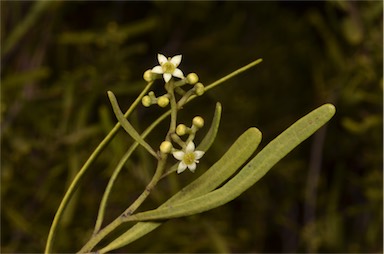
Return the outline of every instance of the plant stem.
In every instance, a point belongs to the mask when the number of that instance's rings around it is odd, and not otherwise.
[[[172,80],[165,85],[165,89],[167,90],[168,94],[170,97],[171,117],[170,127],[167,135],[166,140],[170,141],[171,139],[171,135],[176,132],[177,113],[178,107],[174,93],[174,84]]]
[[[92,248],[98,243],[106,236],[114,230],[124,222],[123,219],[124,217],[120,215],[116,219],[101,230],[96,234],[92,236],[92,238],[82,247],[83,248],[76,253],[89,253]]]
[[[260,59],[258,59],[254,61],[243,67],[236,70],[220,79],[216,81],[205,87],[205,91],[207,91],[230,79],[235,76],[245,71],[262,62],[264,60]]]
[[[101,142],[93,152],[73,180],[63,198],[55,215],[49,232],[45,249],[45,253],[49,253],[52,252],[52,247],[53,243],[56,233],[57,227],[63,214],[65,209],[69,202],[73,194],[78,187],[79,183],[83,176],[90,167],[93,162],[95,161],[98,156],[105,148],[113,138],[119,130],[121,126],[118,122],[114,127],[108,134]],[[150,88],[154,82],[147,83],[147,85],[123,116],[128,117],[140,102],[142,98],[147,92]]]
[[[166,154],[162,154],[158,161],[158,164],[154,175],[152,179],[145,189],[137,199],[117,218],[111,223],[103,229],[98,232],[94,231],[94,234],[88,242],[83,247],[79,252],[79,253],[91,251],[94,246],[108,234],[124,222],[125,221],[121,219],[127,217],[134,213],[137,208],[143,203],[157,183],[160,180],[165,168],[167,156]],[[171,139],[171,134],[175,132],[176,127],[177,115],[177,110],[178,106],[175,98],[174,91],[174,85],[173,81],[166,83],[165,87],[170,97],[171,111],[171,121],[168,133],[166,139],[169,140]],[[95,229],[96,231],[100,226],[100,222]],[[109,189],[106,190],[110,191]]]
[[[140,196],[134,201],[130,207],[126,209],[122,215],[124,217],[130,216],[144,201],[145,200],[156,185],[164,171],[167,157],[167,155],[164,155],[158,162],[158,164],[154,175],[152,179]]]
[[[94,151],[76,176],[65,194],[63,199],[55,215],[48,237],[45,250],[46,254],[52,252],[52,247],[58,224],[65,209],[74,192],[77,188],[82,177],[90,166],[113,138],[121,127],[119,123],[117,123],[107,136],[103,139],[99,145]],[[92,248],[107,235],[120,225],[123,223],[123,217],[120,216],[111,223],[101,230],[84,245],[80,252],[85,252],[89,247]],[[176,103],[174,96],[173,89],[172,91],[173,99],[170,98],[171,107],[174,109],[166,112],[162,115],[153,123],[152,123],[142,135],[144,137],[150,133],[156,126],[170,114],[171,114],[171,122],[170,131],[172,128],[174,133],[176,127],[177,109],[179,105],[177,107],[171,106]],[[235,71],[216,81],[205,87],[205,92],[215,87],[229,79],[262,62],[262,58],[255,61]],[[135,101],[124,115],[127,118],[150,88],[153,82],[150,82],[141,93]],[[191,95],[186,103],[194,99],[197,95]],[[169,131],[167,136],[167,140],[170,140],[170,136],[171,132]],[[139,143],[135,142],[136,148]],[[100,209],[105,209],[105,207]]]
[[[104,228],[97,233],[92,236],[91,238],[83,247],[78,253],[85,253],[89,252],[106,236],[118,227],[125,222],[125,218],[130,216],[145,200],[156,185],[159,180],[160,180],[165,168],[166,163],[167,155],[165,155],[159,160],[157,168],[155,173],[152,179],[140,196],[119,216],[115,220],[109,224]]]

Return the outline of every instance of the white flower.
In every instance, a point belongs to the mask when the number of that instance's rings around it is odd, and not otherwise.
[[[181,70],[177,68],[179,65],[181,61],[182,57],[182,55],[177,55],[171,58],[167,59],[164,55],[160,54],[158,54],[158,61],[160,65],[156,66],[152,69],[152,72],[158,74],[163,74],[163,77],[166,83],[167,82],[172,78],[172,76],[179,78],[184,78],[184,74]]]
[[[196,168],[196,163],[199,163],[199,159],[203,156],[205,152],[201,151],[195,151],[195,146],[193,142],[189,142],[185,150],[185,152],[183,151],[177,151],[173,152],[173,156],[178,160],[180,160],[180,162],[178,166],[177,173],[181,173],[182,172],[188,167],[191,172],[194,172]]]

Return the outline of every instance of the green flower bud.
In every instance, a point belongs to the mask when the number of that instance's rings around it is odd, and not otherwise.
[[[186,80],[187,78],[187,83],[192,85],[196,84],[199,80],[199,78],[197,74],[195,73],[191,73],[187,75]]]
[[[143,106],[148,107],[152,105],[152,101],[150,97],[150,96],[147,95],[142,98],[142,102]]]
[[[158,98],[157,103],[160,107],[166,107],[169,103],[169,98],[166,97],[166,96],[162,96]]]
[[[194,117],[192,122],[194,126],[200,129],[201,128],[204,126],[204,119],[202,117],[198,116]]]
[[[144,80],[148,82],[149,82],[153,81],[154,77],[154,76],[151,70],[150,69],[146,71],[145,71],[143,75]]]
[[[203,84],[199,82],[200,83],[195,84],[194,88],[195,92],[196,95],[199,96],[203,95],[205,91],[204,85]]]
[[[160,151],[163,153],[167,154],[171,152],[173,147],[171,142],[167,141],[163,141],[160,146]]]
[[[156,97],[153,91],[150,91],[148,94],[151,99],[151,100],[155,100],[156,98]]]
[[[186,134],[187,132],[187,127],[183,124],[179,124],[176,129],[176,134],[180,136],[182,136]]]

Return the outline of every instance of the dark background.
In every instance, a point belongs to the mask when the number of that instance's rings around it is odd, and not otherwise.
[[[237,199],[221,207],[205,213],[171,221],[119,252],[383,252],[382,100],[383,91],[382,66],[383,10],[382,1],[298,2],[207,2],[203,1],[173,2],[160,1],[144,2],[113,2],[61,1],[27,2],[1,1],[1,253],[42,252],[53,217],[70,181],[115,122],[106,94],[107,89],[115,93],[122,108],[126,110],[146,84],[141,77],[144,71],[157,65],[156,54],[161,53],[167,56],[184,55],[180,67],[185,73],[196,72],[205,85],[259,58],[264,58],[262,63],[205,94],[184,108],[181,118],[188,126],[192,117],[198,114],[205,118],[208,126],[217,100],[223,104],[222,124],[216,141],[201,161],[195,174],[187,172],[161,182],[143,208],[154,208],[178,189],[197,177],[218,159],[238,136],[252,125],[263,131],[263,146],[300,117],[324,103],[331,102],[337,107],[337,113],[327,126],[306,141],[280,162],[261,180]],[[89,171],[62,222],[54,247],[57,252],[75,252],[89,237],[95,221],[99,202],[111,172],[132,141],[122,131]],[[107,221],[111,220],[124,210],[141,192],[153,173],[155,162],[139,148],[121,174],[107,209]],[[140,106],[131,119],[137,129],[142,130],[164,110],[153,107],[148,109]],[[159,145],[166,129],[159,129],[146,140],[153,145]]]

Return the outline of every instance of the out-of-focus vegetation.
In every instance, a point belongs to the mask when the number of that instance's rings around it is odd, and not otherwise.
[[[323,103],[330,102],[336,106],[337,114],[329,124],[278,164],[268,175],[235,201],[207,213],[171,221],[121,251],[130,252],[383,252],[383,195],[382,191],[383,141],[383,81],[382,77],[383,61],[383,1],[279,2],[162,2],[67,2],[49,1],[23,2],[1,1],[1,253],[39,252],[43,251],[50,225],[68,184],[96,146],[116,123],[105,92],[110,89],[116,94],[123,109],[127,108],[145,85],[142,76],[144,71],[157,65],[156,54],[162,53],[168,56],[184,54],[180,68],[186,73],[197,72],[205,85],[260,57],[264,59],[263,63],[193,102],[182,110],[188,119],[198,113],[211,118],[216,101],[223,103],[223,117],[218,139],[201,162],[195,174],[182,174],[161,182],[144,207],[154,207],[211,165],[240,134],[250,126],[257,126],[263,133],[264,145],[298,118]],[[122,131],[99,158],[71,203],[59,230],[54,249],[61,252],[77,251],[90,235],[95,222],[98,205],[112,169],[132,141]],[[107,210],[109,221],[121,213],[140,193],[154,171],[154,160],[138,149],[119,178]],[[138,108],[133,119],[136,127],[142,131],[162,109]],[[153,144],[159,144],[165,133],[161,129],[147,139]]]

